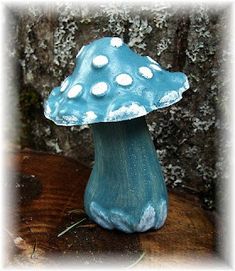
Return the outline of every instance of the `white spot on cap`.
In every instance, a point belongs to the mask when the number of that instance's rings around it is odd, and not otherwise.
[[[136,103],[132,103],[132,104],[125,106],[123,106],[114,111],[110,111],[107,117],[107,121],[119,121],[123,119],[130,119],[146,115],[147,113],[146,108],[145,110],[144,106],[140,106],[140,105]]]
[[[48,103],[46,104],[45,113],[48,117],[49,116],[51,112],[51,109]]]
[[[97,117],[97,115],[92,111],[88,111],[87,113],[86,111],[84,118],[83,117],[83,121],[84,125],[86,122],[88,124],[94,121]]]
[[[84,49],[85,47],[86,46],[82,46],[77,55],[76,58],[78,58]]]
[[[66,109],[61,109],[59,112],[60,115],[62,115],[66,114]]]
[[[142,66],[142,68],[141,66],[138,70],[141,76],[142,76],[147,79],[151,79],[153,76],[153,74],[150,68]]]
[[[76,84],[78,85],[74,85],[69,91],[67,95],[68,97],[69,98],[74,98],[81,94],[82,90],[82,86],[80,84]]]
[[[106,93],[108,89],[108,87],[107,83],[104,82],[100,82],[92,86],[91,91],[92,94],[99,97],[100,96],[104,96]]]
[[[160,99],[160,103],[164,105],[164,106],[168,106],[169,105],[173,102],[174,102],[178,101],[181,97],[179,97],[179,94],[175,91],[171,91]]]
[[[67,79],[65,79],[62,84],[60,90],[62,92],[64,92],[66,88],[67,88],[69,84],[69,80]]]
[[[184,83],[184,90],[186,90],[190,87],[189,84],[188,79],[186,79],[186,81]]]
[[[179,94],[180,92],[181,94],[185,91],[190,87],[189,84],[187,77],[186,80],[183,85],[179,90]]]
[[[62,119],[68,123],[69,124],[70,123],[74,123],[78,121],[78,118],[76,116],[72,115],[64,115],[63,114]]]
[[[115,79],[118,84],[122,86],[126,86],[131,85],[133,81],[132,77],[128,74],[124,73],[120,74],[115,78],[117,79]]]
[[[102,55],[99,55],[94,58],[93,59],[92,64],[95,66],[93,67],[99,68],[103,67],[108,64],[108,58],[106,56]]]
[[[111,40],[110,45],[111,43],[111,46],[118,48],[122,46],[123,42],[122,39],[121,39],[117,37],[113,37]]]
[[[155,64],[158,64],[158,62],[151,58],[152,57],[147,56],[147,59],[151,62]]]
[[[150,64],[150,67],[155,70],[158,71],[162,71],[161,67],[158,65],[154,64]]]

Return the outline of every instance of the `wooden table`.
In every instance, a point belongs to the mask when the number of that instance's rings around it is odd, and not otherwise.
[[[111,264],[124,267],[131,266],[160,266],[171,263],[181,263],[185,261],[194,261],[215,256],[215,229],[206,212],[202,210],[197,202],[185,198],[172,192],[169,193],[169,213],[166,223],[163,228],[157,231],[154,230],[138,234],[127,234],[117,231],[111,231],[103,229],[88,219],[83,210],[83,194],[90,173],[90,169],[71,159],[62,156],[36,152],[26,151],[10,155],[12,159],[9,163],[12,172],[16,174],[11,186],[12,192],[16,190],[17,205],[15,206],[10,200],[7,204],[10,216],[15,219],[15,223],[6,230],[8,238],[7,244],[13,249],[7,260],[7,264],[21,264],[30,263],[40,265],[57,265],[62,262],[66,265],[75,264],[85,266],[103,266]],[[65,233],[58,237],[65,229],[84,218],[82,222]]]

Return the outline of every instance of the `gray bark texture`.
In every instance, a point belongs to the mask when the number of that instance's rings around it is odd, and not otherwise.
[[[11,40],[15,44],[13,58],[16,64],[17,84],[19,95],[19,106],[21,119],[20,136],[20,144],[22,148],[28,147],[33,149],[58,153],[74,158],[90,167],[94,159],[94,153],[91,133],[88,126],[77,127],[60,127],[45,118],[43,112],[43,102],[49,94],[53,87],[58,86],[72,71],[74,67],[76,54],[83,45],[104,36],[120,36],[134,50],[143,55],[147,55],[158,61],[162,66],[172,71],[182,71],[188,75],[190,83],[190,89],[184,93],[182,100],[171,107],[153,112],[146,117],[150,131],[160,159],[167,185],[174,188],[197,194],[201,199],[201,204],[210,209],[215,207],[215,189],[221,170],[220,146],[221,140],[220,132],[225,124],[220,116],[224,113],[223,93],[224,81],[221,75],[224,71],[222,65],[226,57],[225,46],[223,42],[227,29],[227,7],[212,8],[205,5],[193,5],[186,7],[178,5],[143,4],[136,6],[131,6],[127,4],[99,4],[95,6],[72,4],[55,4],[42,7],[35,6],[24,8],[10,7],[10,14],[13,19],[10,25],[13,35]]]

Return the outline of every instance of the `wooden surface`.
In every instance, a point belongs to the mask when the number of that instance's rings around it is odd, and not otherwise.
[[[165,262],[177,263],[189,259],[198,259],[212,257],[215,253],[215,229],[207,214],[199,207],[197,202],[171,192],[169,196],[169,213],[166,223],[162,229],[139,234],[127,234],[117,231],[111,231],[103,229],[89,220],[83,210],[83,193],[90,173],[89,169],[73,160],[57,155],[27,151],[13,154],[9,166],[15,177],[11,185],[12,193],[16,192],[16,206],[9,200],[8,207],[10,216],[15,219],[14,226],[7,228],[8,246],[12,248],[12,253],[7,260],[7,264],[18,264],[31,263],[56,265],[62,262],[68,265],[72,263],[88,266],[93,265],[103,266],[111,264],[122,266],[140,266],[147,265],[151,266]],[[80,224],[58,237],[65,229],[84,218]]]

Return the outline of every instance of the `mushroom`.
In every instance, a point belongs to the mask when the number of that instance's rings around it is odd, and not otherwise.
[[[153,110],[169,106],[179,101],[182,97],[182,93],[190,87],[186,75],[180,72],[170,72],[165,70],[154,60],[148,56],[142,56],[135,53],[118,37],[104,37],[82,47],[76,58],[76,66],[72,74],[65,79],[61,86],[54,88],[45,104],[45,116],[58,125],[68,126],[90,124],[93,134],[95,150],[95,163],[86,188],[84,200],[85,211],[90,218],[106,229],[117,229],[128,233],[135,232],[141,232],[162,227],[166,219],[168,206],[167,192],[160,164],[145,121],[145,115]]]

